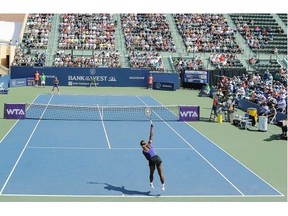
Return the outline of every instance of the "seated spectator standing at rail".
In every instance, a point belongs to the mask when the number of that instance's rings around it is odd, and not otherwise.
[[[232,95],[228,95],[226,98],[225,102],[223,102],[222,106],[222,110],[225,115],[226,115],[226,119],[227,121],[232,123],[235,102]]]
[[[218,113],[220,109],[220,104],[218,100],[219,100],[219,96],[220,96],[218,93],[217,95],[213,97],[212,108],[213,113],[214,111],[214,117],[217,117]]]
[[[274,104],[271,104],[269,110],[269,111],[266,116],[268,118],[268,122],[271,124],[273,124],[277,121],[276,120],[277,111]]]
[[[276,107],[279,112],[286,113],[286,109],[287,105],[286,102],[285,97],[283,94],[280,98],[280,99],[277,103]]]
[[[248,113],[250,121],[251,119],[251,124],[254,128],[256,126],[257,114],[257,113],[254,115],[252,115],[249,113]]]
[[[199,93],[200,98],[201,97],[205,97],[208,96],[209,98],[210,94],[210,90],[211,91],[210,87],[208,83],[204,84],[206,85],[203,85]]]

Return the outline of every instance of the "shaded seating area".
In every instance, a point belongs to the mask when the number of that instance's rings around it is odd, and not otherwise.
[[[286,14],[284,13],[281,13],[277,14],[284,23],[287,27],[287,12]]]
[[[272,72],[278,72],[281,68],[282,67],[278,60],[274,59],[255,59],[255,61],[251,61],[251,59],[248,60],[249,65],[255,69],[255,70],[264,72],[264,71],[268,70]]]
[[[287,54],[287,34],[284,34],[284,31],[278,24],[271,14],[256,14],[252,13],[250,14],[229,14],[235,25],[237,29],[246,41],[250,48],[254,53],[258,52],[270,54]]]

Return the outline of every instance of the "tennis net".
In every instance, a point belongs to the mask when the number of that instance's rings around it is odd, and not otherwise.
[[[67,105],[45,104],[26,104],[26,119],[56,120],[68,120],[91,121],[145,121],[149,120],[158,121],[179,121],[179,105],[168,105],[146,106],[102,106],[98,105],[92,106]],[[148,107],[152,115],[147,116],[145,113],[146,112]]]

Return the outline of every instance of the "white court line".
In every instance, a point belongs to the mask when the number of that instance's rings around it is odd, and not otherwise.
[[[1,144],[2,142],[6,137],[7,135],[8,137],[8,135],[16,125],[18,123],[19,119],[18,119],[8,131],[0,141]]]
[[[54,194],[40,194],[42,195],[34,194],[3,194],[0,196],[5,197],[49,197],[54,198],[52,197],[75,198],[119,198],[123,197],[121,192],[121,194],[117,195],[89,195],[85,194],[81,195],[73,195],[69,194],[65,195]],[[152,199],[157,197],[158,198],[209,198],[244,198],[242,195],[165,195],[157,194],[148,196],[144,195],[140,196],[141,195],[132,195],[124,194],[126,198],[145,198],[149,199],[150,198]],[[270,198],[274,197],[277,198],[285,196],[283,195],[246,195],[245,198]]]
[[[30,146],[32,147],[27,147],[27,149],[55,149],[72,150],[110,150],[110,149],[106,148],[96,147],[67,147],[51,146],[37,147]],[[167,150],[191,150],[191,148],[158,148],[156,149]],[[124,148],[126,147],[117,148],[113,147],[111,150],[139,150],[139,148]]]
[[[282,195],[280,196],[284,196],[284,194],[283,194],[269,183],[262,178],[250,169],[245,165],[242,163],[237,159],[227,152],[222,148],[219,146],[214,142],[193,127],[187,122],[185,122],[188,126],[192,128],[202,136],[206,138],[208,140],[215,146],[221,150],[232,158],[241,165],[249,171],[260,179],[276,191],[280,194]],[[161,104],[159,101],[152,97],[150,97],[158,103]],[[247,196],[246,194],[245,196]]]
[[[13,173],[21,158],[27,147],[27,146],[36,130],[47,108],[53,97],[53,95],[52,95],[45,109],[40,117],[40,118],[37,122],[37,123],[34,128],[27,141],[19,156],[12,169],[3,186],[0,192],[0,196],[2,194],[5,188]]]
[[[175,134],[176,134],[189,146],[204,160],[217,172],[233,187],[241,194],[243,195],[241,196],[245,196],[240,189],[237,188],[228,178],[217,169],[214,165],[199,152],[184,138],[173,128],[165,121],[156,113],[155,113]],[[145,106],[148,106],[141,98],[137,96],[142,102]]]
[[[105,135],[108,147],[110,148],[108,149],[111,149],[111,145],[110,142],[106,129],[103,119],[103,114],[102,116],[103,112],[102,110],[102,114],[100,111],[99,106],[97,103],[98,110],[101,120],[102,125]],[[103,107],[101,108],[103,109]]]

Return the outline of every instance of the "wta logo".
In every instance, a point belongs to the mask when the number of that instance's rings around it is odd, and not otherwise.
[[[25,119],[26,115],[25,108],[25,104],[4,104],[4,118],[9,119]]]
[[[22,109],[6,109],[6,113],[9,115],[25,115],[25,111]]]
[[[198,118],[198,113],[197,113],[193,111],[183,111],[185,112],[180,112],[180,116],[185,118],[188,117],[194,117]]]
[[[199,106],[180,106],[179,111],[179,121],[199,121]]]

